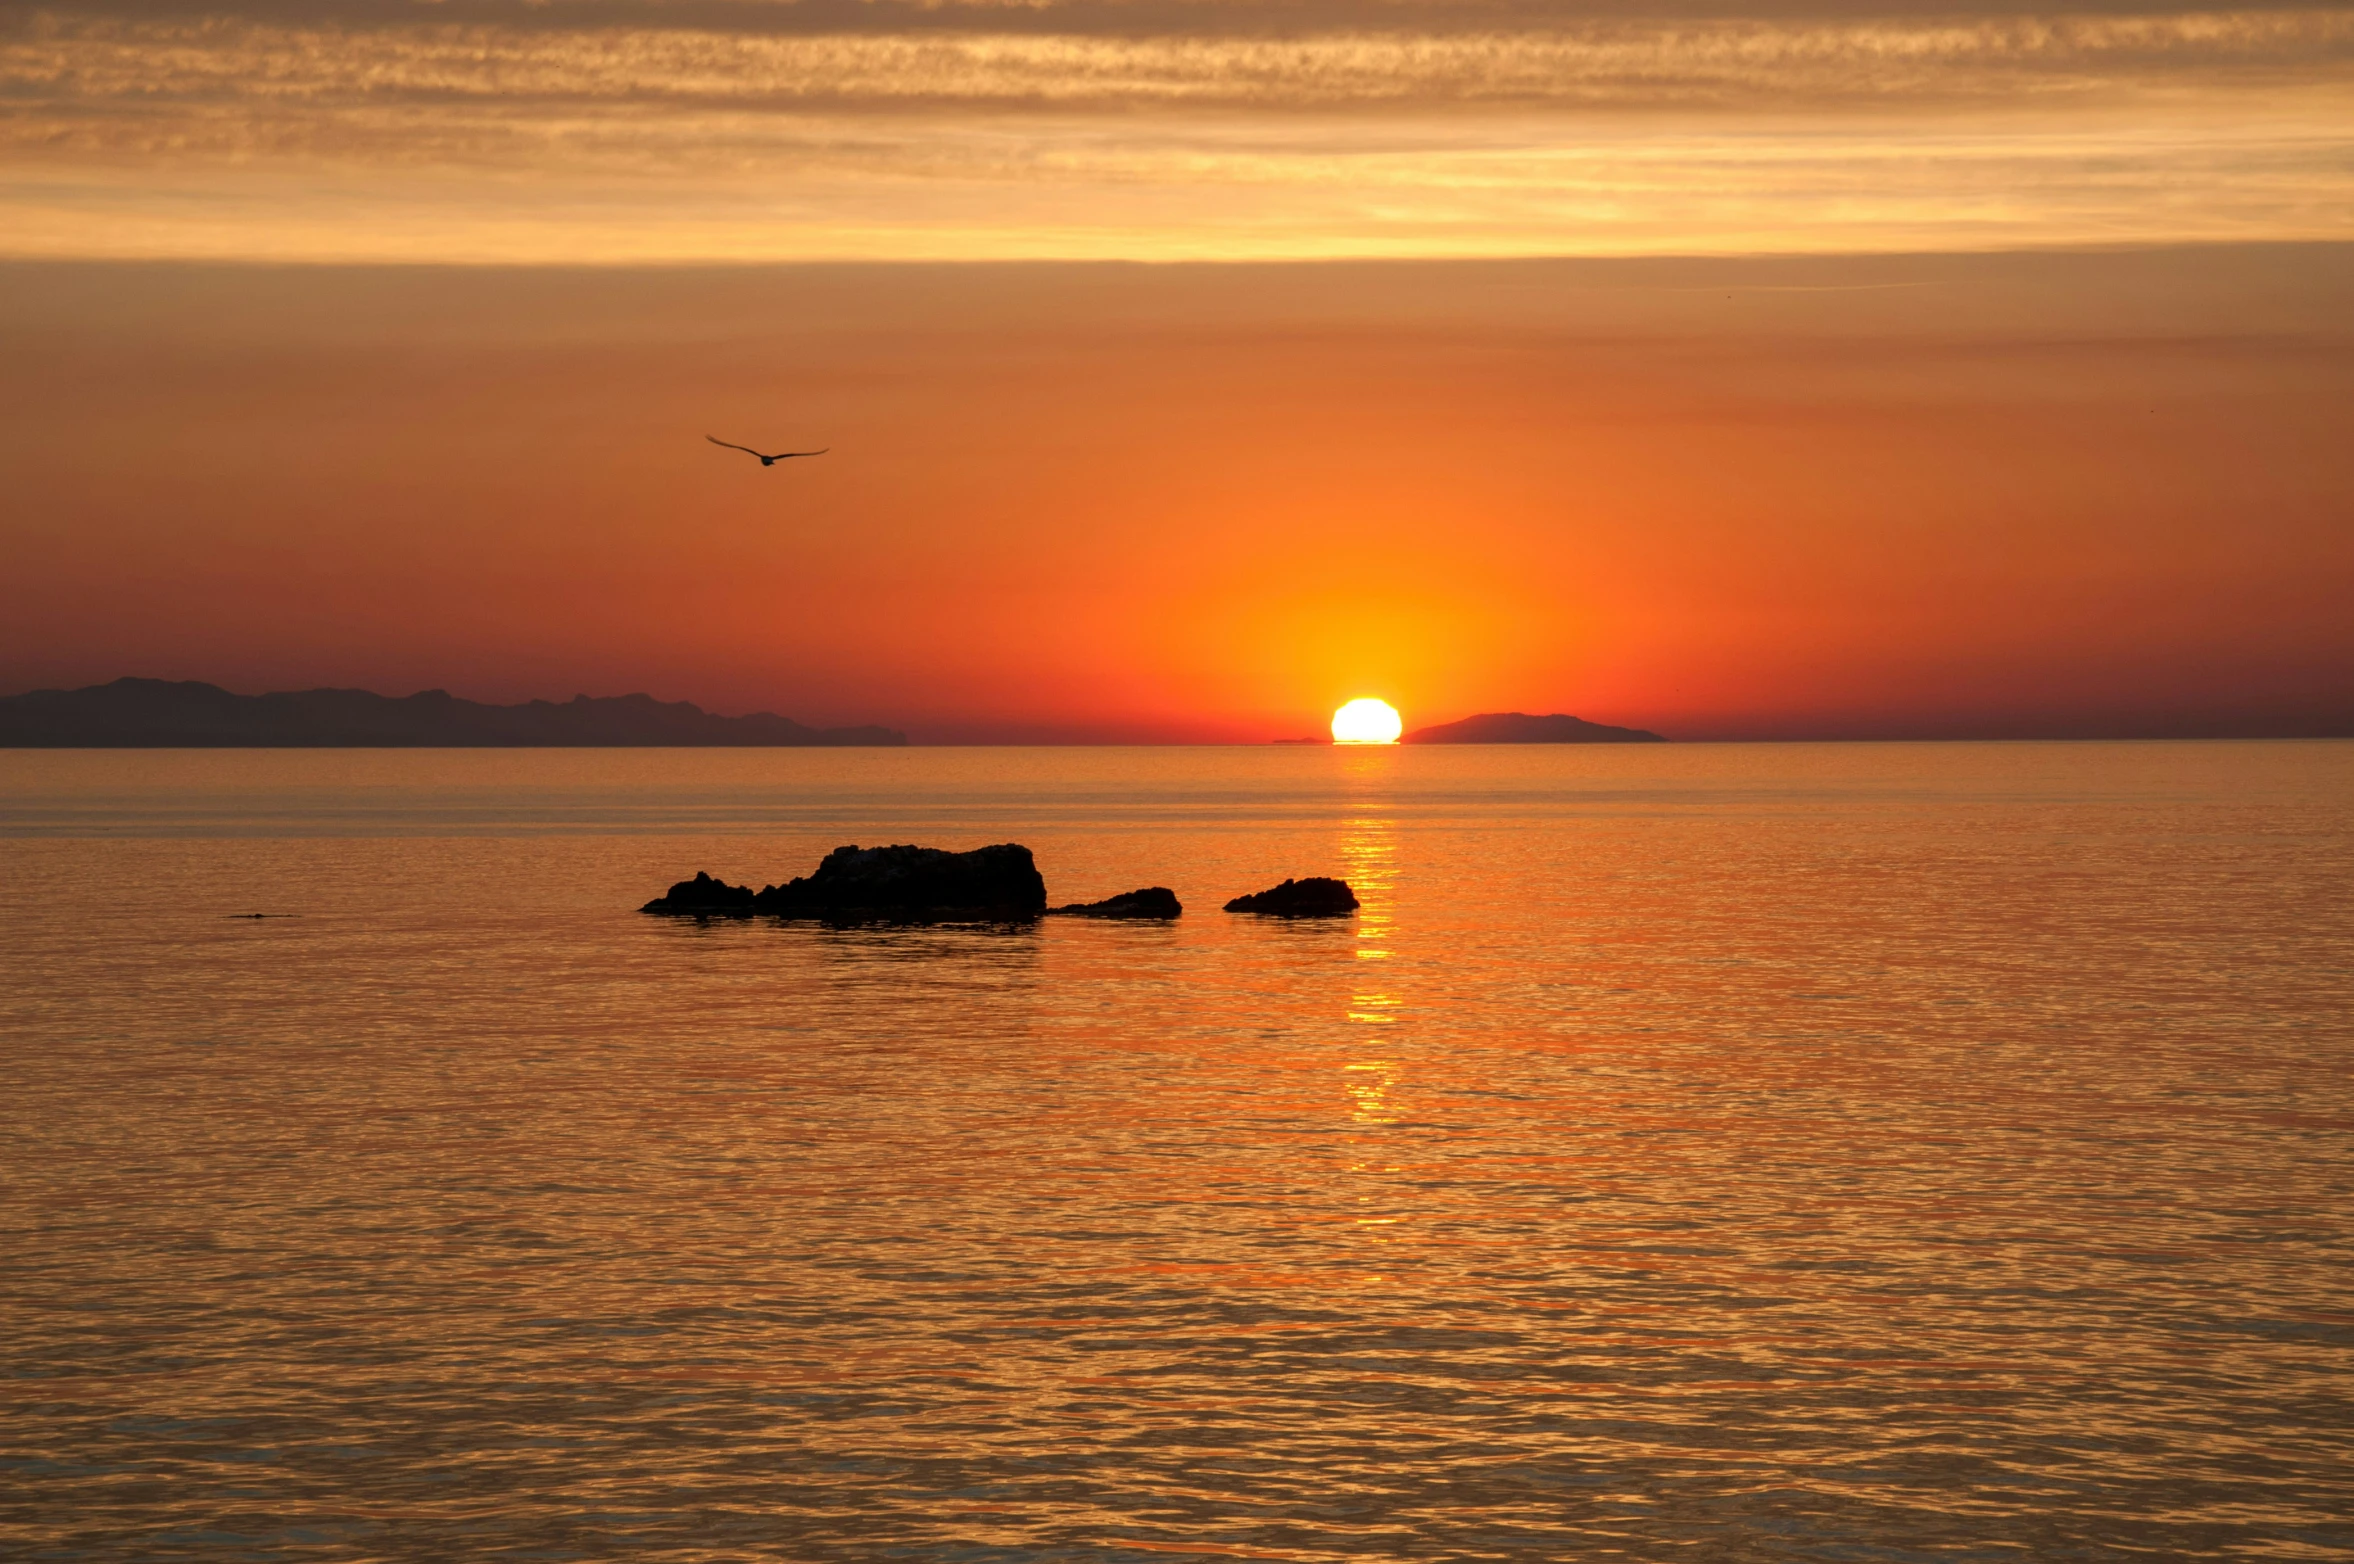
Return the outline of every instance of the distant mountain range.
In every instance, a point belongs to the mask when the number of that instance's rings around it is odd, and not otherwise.
[[[1658,743],[1667,741],[1660,735],[1646,730],[1595,724],[1567,714],[1535,715],[1514,712],[1477,715],[1452,723],[1419,729],[1404,736],[1403,743],[1414,744]]]
[[[689,702],[662,702],[644,694],[501,706],[460,699],[436,689],[397,699],[361,690],[323,689],[242,697],[207,683],[126,678],[77,690],[44,690],[0,699],[0,747],[362,747],[905,746],[906,735],[880,726],[819,729],[765,711],[735,718],[707,713]]]

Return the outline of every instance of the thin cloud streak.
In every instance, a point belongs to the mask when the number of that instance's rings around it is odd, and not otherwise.
[[[1231,139],[1076,141],[1034,126],[959,133],[960,147],[836,140],[812,126],[796,175],[744,190],[717,178],[685,186],[656,174],[535,178],[527,200],[494,174],[471,180],[430,171],[210,171],[161,191],[137,176],[18,177],[0,186],[10,248],[17,256],[609,263],[710,260],[865,259],[1468,257],[1540,254],[1801,253],[2354,237],[2354,188],[2339,141],[2225,135],[2200,128],[2075,136],[2063,142],[1948,135],[1879,139],[1867,146],[1798,137],[1659,137],[1564,146],[1499,142],[1366,152],[1318,144],[1279,145],[1258,126],[1239,127]]]

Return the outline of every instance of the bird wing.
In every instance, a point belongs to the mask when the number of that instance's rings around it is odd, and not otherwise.
[[[751,448],[720,440],[707,434],[706,439],[712,443],[722,447],[741,451],[758,456],[762,454]]]
[[[777,453],[773,459],[784,459],[794,457],[808,457],[826,454],[831,448],[822,448],[814,451],[801,451]]]

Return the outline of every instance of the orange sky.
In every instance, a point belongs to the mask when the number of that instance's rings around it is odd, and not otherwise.
[[[1385,695],[1416,725],[1489,709],[1563,710],[1682,736],[2354,731],[2354,62],[2354,15],[2330,9],[1902,0],[1257,0],[84,0],[0,19],[0,692],[155,674],[258,690],[332,683],[510,699],[637,690],[820,722],[891,722],[926,738],[1261,738],[1315,732],[1346,696]],[[769,472],[703,434],[834,452]]]
[[[1015,265],[582,271],[18,265],[0,288],[0,448],[14,489],[0,619],[0,682],[13,689],[150,673],[259,689],[328,683],[506,699],[634,690],[822,722],[885,720],[930,737],[1258,738],[1313,731],[1344,696],[1381,693],[1419,724],[1490,709],[1564,710],[1681,735],[2342,729],[2354,707],[2354,267],[2340,246],[2070,255],[1181,267]],[[772,471],[703,443],[703,434],[834,450]]]

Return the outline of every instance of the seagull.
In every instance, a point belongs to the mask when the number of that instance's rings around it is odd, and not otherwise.
[[[826,454],[830,447],[812,451],[791,451],[773,454],[765,454],[751,448],[720,440],[707,434],[707,440],[716,445],[745,452],[756,456],[764,467],[773,465],[779,461],[797,457],[808,457]]]

